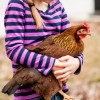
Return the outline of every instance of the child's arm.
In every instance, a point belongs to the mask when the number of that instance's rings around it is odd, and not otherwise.
[[[24,65],[29,67],[33,67],[37,69],[45,75],[49,74],[49,73],[51,70],[54,64],[55,60],[54,58],[50,57],[35,53],[36,52],[31,52],[24,48],[24,40],[25,42],[24,38],[25,32],[24,25],[25,21],[24,19],[25,15],[24,17],[25,11],[24,13],[25,6],[26,4],[19,0],[12,0],[9,4],[6,11],[5,16],[5,21],[6,37],[5,36],[6,44],[6,49],[7,55],[11,60],[12,61],[16,63]]]

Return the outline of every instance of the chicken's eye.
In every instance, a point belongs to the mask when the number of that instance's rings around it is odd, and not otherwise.
[[[77,33],[78,35],[86,33],[86,29],[81,29],[77,31]]]
[[[77,34],[80,34],[81,33],[81,29],[77,31]]]
[[[86,31],[86,29],[81,29],[81,33],[87,32]]]

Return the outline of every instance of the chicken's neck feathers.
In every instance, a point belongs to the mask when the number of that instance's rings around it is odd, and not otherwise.
[[[55,43],[59,44],[59,45],[64,47],[65,49],[67,45],[67,49],[69,45],[70,44],[74,41],[75,43],[75,40],[73,36],[66,34],[67,35],[63,34],[58,34],[60,35],[55,36],[53,40],[54,40]]]
[[[82,40],[80,39],[76,40],[76,37],[74,35],[62,33],[63,34],[60,34],[54,37],[53,40],[55,43],[63,47],[67,50],[68,54],[72,54],[70,55],[75,56],[78,54],[79,54],[83,52],[84,45]],[[77,50],[77,54],[76,52]]]

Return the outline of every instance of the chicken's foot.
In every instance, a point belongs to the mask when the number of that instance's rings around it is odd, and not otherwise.
[[[61,90],[58,92],[65,98],[62,100],[73,100],[74,98],[68,95]]]

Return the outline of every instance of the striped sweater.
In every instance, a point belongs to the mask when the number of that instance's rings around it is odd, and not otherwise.
[[[26,1],[27,0],[10,0],[5,13],[5,19],[4,17],[5,25],[6,35],[5,39],[6,43],[6,49],[7,55],[12,62],[13,73],[14,71],[15,73],[18,67],[18,64],[20,64],[24,65],[28,67],[33,67],[37,69],[37,70],[45,75],[48,75],[50,72],[54,64],[55,60],[55,58],[46,56],[46,55],[37,54],[37,53],[29,51],[23,47],[31,45],[34,46],[41,42],[47,37],[54,34],[58,34],[62,32],[67,28],[71,26],[66,13],[62,5],[59,0],[53,0],[49,5],[49,9],[44,12],[40,10],[37,9],[41,16],[44,22],[45,26],[41,29],[36,29],[36,24],[31,14],[30,8]],[[27,100],[41,96],[41,95],[36,93],[36,92],[29,88],[24,86],[25,87],[21,87],[15,92],[14,96],[14,100]],[[80,72],[81,66],[83,62],[83,54],[79,55],[78,57],[80,61],[80,66],[78,70],[77,69],[76,74]]]

